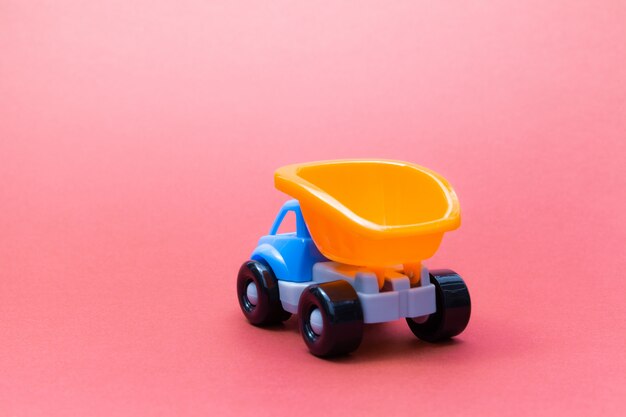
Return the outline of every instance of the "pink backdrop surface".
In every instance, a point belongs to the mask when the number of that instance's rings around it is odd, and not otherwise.
[[[0,416],[396,415],[567,416],[624,415],[626,404],[626,201],[626,3],[620,1],[378,2],[216,2],[194,1],[21,2],[4,0],[0,10]],[[474,304],[470,327],[454,342],[434,346],[416,340],[402,321],[368,327],[359,351],[344,359],[320,360],[308,354],[293,320],[270,330],[251,327],[240,313],[235,294],[236,273],[286,198],[273,188],[272,170],[287,163],[346,157],[380,157],[412,161],[440,172],[456,187],[463,212],[463,227],[447,236],[429,266],[454,268],[467,279]]]

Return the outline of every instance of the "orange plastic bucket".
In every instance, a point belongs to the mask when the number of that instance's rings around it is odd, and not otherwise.
[[[449,183],[439,174],[417,165],[405,162],[386,160],[335,160],[291,165],[280,168],[275,173],[275,187],[298,200],[304,217],[312,237],[319,250],[329,259],[346,264],[377,267],[401,264],[415,264],[432,256],[437,250],[445,232],[458,228],[460,224],[460,207],[455,193]]]

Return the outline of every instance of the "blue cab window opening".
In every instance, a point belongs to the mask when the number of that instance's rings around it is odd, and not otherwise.
[[[291,200],[285,203],[274,222],[270,231],[270,235],[288,235],[291,233],[295,232],[294,235],[300,238],[311,238],[299,207],[297,200]]]
[[[275,232],[276,235],[295,234],[297,230],[296,225],[297,225],[296,218],[296,214],[294,210],[287,210],[283,215],[277,230]]]

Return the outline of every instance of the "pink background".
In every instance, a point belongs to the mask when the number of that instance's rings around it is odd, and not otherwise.
[[[98,1],[3,1],[0,11],[0,416],[364,415],[623,415],[626,408],[626,255],[626,172],[626,4],[622,1],[362,2]],[[292,319],[282,328],[260,330],[245,323],[235,298],[235,274],[261,234],[266,232],[285,197],[273,189],[272,170],[286,163],[345,157],[377,157],[409,160],[439,171],[456,187],[463,211],[463,227],[447,237],[430,267],[451,267],[466,277],[473,299],[473,316],[467,331],[454,342],[435,347],[415,340],[403,321],[367,327],[361,348],[350,357],[325,362],[308,354]]]

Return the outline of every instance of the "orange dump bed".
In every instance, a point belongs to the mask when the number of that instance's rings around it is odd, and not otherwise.
[[[278,169],[275,174],[275,187],[299,201],[302,212],[312,237],[319,250],[331,260],[352,265],[380,267],[401,264],[414,264],[430,257],[435,253],[445,232],[458,228],[460,224],[460,209],[457,197],[449,183],[437,173],[414,164],[387,160],[336,160],[290,165]]]

